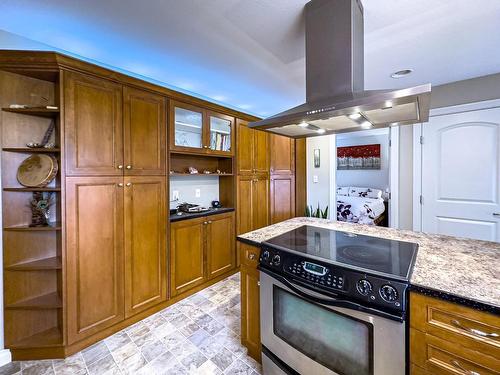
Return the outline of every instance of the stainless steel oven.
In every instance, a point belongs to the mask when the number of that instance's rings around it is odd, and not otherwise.
[[[394,319],[352,302],[333,298],[313,291],[272,273],[260,270],[260,299],[261,337],[263,348],[263,369],[265,375],[286,374],[321,375],[325,374],[348,375],[404,375],[406,370],[405,351],[405,321]]]

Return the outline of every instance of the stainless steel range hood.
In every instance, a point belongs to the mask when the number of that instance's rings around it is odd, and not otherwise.
[[[431,85],[427,84],[410,88],[391,90],[364,91],[363,7],[359,0],[313,0],[305,5],[306,27],[306,103],[260,121],[250,123],[250,127],[268,131],[294,138],[301,138],[326,134],[348,132],[367,129],[409,124],[428,121],[429,112]]]

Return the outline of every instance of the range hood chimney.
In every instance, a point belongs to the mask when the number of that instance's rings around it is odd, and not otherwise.
[[[360,0],[312,0],[305,5],[306,39],[306,103],[263,120],[251,123],[250,127],[283,135],[294,138],[301,138],[326,134],[330,134],[424,122],[428,121],[431,85],[427,84],[405,89],[364,91],[364,45],[363,8]]]

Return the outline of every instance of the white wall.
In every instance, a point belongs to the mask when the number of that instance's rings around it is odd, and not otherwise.
[[[378,170],[336,170],[336,180],[337,186],[352,186],[376,188],[385,191],[389,186],[389,129],[383,129],[383,131],[375,130],[377,134],[373,135],[369,135],[357,136],[357,133],[345,133],[337,136],[336,146],[339,147],[376,144],[381,144],[381,168]]]
[[[204,206],[210,206],[212,201],[219,199],[219,176],[210,176],[201,175],[197,176],[170,176],[170,207],[174,209],[177,205],[177,202],[172,202],[173,198],[173,190],[179,190],[179,202],[185,202],[197,204]],[[195,195],[196,189],[200,189],[200,196],[198,199]]]
[[[306,151],[307,189],[307,204],[316,208],[318,204],[323,209],[330,204],[330,180],[331,176],[330,159],[330,144],[335,141],[333,136],[319,136],[318,137],[308,138],[307,141]],[[313,153],[315,149],[320,149],[320,168],[315,168],[314,166]],[[317,176],[319,182],[314,182],[314,176]]]

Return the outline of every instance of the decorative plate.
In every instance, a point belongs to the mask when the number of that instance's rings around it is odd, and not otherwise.
[[[22,162],[17,171],[17,179],[20,184],[27,187],[45,187],[54,179],[58,171],[58,165],[57,160],[54,156],[48,155],[40,155],[36,154],[30,156]]]

